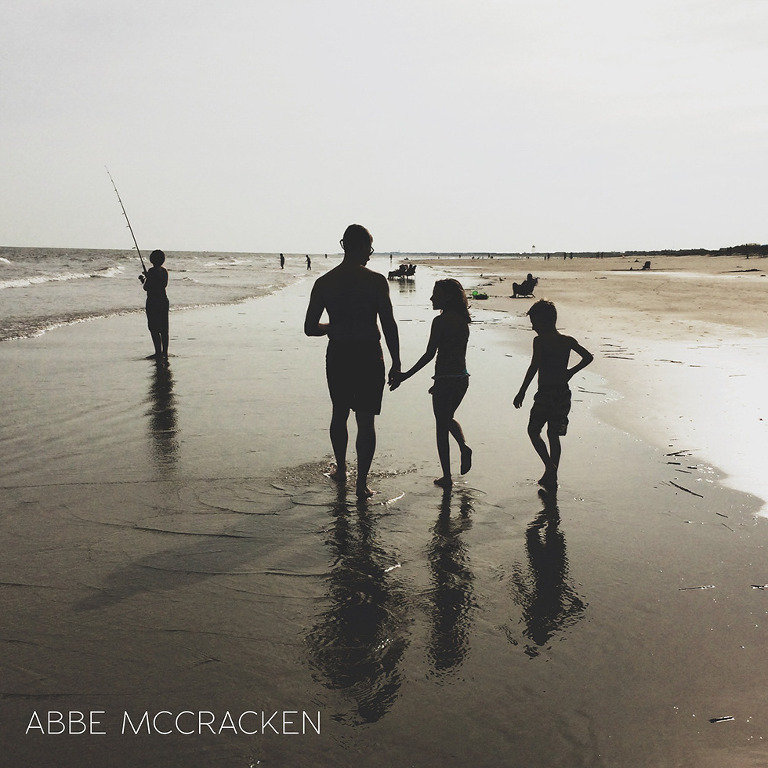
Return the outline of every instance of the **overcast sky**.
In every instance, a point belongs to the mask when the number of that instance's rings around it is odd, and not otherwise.
[[[368,226],[380,251],[567,251],[711,247],[768,241],[768,2],[762,0],[146,0],[0,0],[0,245],[129,248],[132,244],[104,166],[114,176],[142,249],[272,252],[335,252],[344,227],[354,221]]]

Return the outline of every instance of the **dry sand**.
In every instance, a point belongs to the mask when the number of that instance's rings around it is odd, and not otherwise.
[[[688,451],[725,472],[727,484],[768,501],[768,481],[763,458],[768,452],[768,408],[762,392],[768,371],[768,261],[741,257],[681,256],[652,256],[650,271],[640,271],[645,260],[626,257],[510,260],[506,259],[461,260],[461,274],[471,274],[466,287],[489,295],[487,300],[475,302],[475,307],[498,309],[520,318],[536,299],[512,298],[512,282],[521,282],[529,272],[540,278],[534,297],[552,299],[559,309],[561,330],[575,336],[597,356],[593,367],[621,397],[599,411],[603,417],[666,450]]]
[[[630,402],[641,425],[643,400],[628,387],[646,375],[669,326],[684,347],[695,342],[687,327],[716,327],[708,319],[633,310],[660,274],[613,274],[610,264],[519,269],[542,274],[541,290],[560,305],[564,327],[599,355],[574,383],[575,400],[557,502],[539,499],[535,481],[542,469],[525,436],[525,415],[510,404],[528,361],[527,300],[506,300],[515,265],[495,262],[461,268],[462,281],[472,288],[471,269],[494,298],[477,307],[468,359],[472,385],[458,415],[476,455],[472,472],[445,495],[431,484],[438,469],[426,371],[386,396],[372,481],[378,496],[361,506],[322,475],[328,464],[328,405],[323,376],[324,343],[300,333],[310,282],[241,305],[173,313],[171,369],[163,372],[144,359],[148,342],[140,315],[88,323],[0,347],[0,383],[6,396],[1,436],[0,578],[3,612],[0,736],[6,765],[215,766],[488,766],[752,766],[765,763],[766,599],[768,534],[756,498],[722,487],[716,469],[677,436],[671,451],[596,417],[604,411],[623,421]],[[321,712],[321,735],[121,733],[123,714],[212,711],[217,722],[248,710]],[[441,263],[436,273],[421,265],[415,282],[392,285],[407,366],[424,350],[432,314],[427,302],[434,278],[459,266]],[[28,728],[34,713],[98,710],[103,735],[46,735]],[[730,338],[760,341],[759,329],[734,328]],[[680,365],[661,363],[654,370],[663,384]],[[159,728],[168,729],[172,715],[160,715]],[[710,382],[706,368],[689,370]]]

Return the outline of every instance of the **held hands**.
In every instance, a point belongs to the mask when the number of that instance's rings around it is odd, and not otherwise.
[[[405,379],[406,378],[400,370],[393,369],[389,372],[388,381],[390,391],[395,391]]]

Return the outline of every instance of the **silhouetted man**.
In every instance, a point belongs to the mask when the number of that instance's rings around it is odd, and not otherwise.
[[[354,223],[347,228],[340,243],[344,251],[343,262],[316,280],[311,295],[304,326],[307,336],[328,335],[326,370],[329,390],[333,406],[330,433],[336,464],[331,477],[340,482],[346,481],[347,424],[350,411],[355,411],[357,426],[357,470],[356,493],[360,499],[374,495],[366,483],[376,446],[375,418],[380,412],[385,379],[385,366],[380,340],[379,321],[392,361],[390,373],[400,371],[399,337],[390,299],[388,283],[385,277],[365,267],[373,252],[372,237],[366,228]],[[328,313],[329,323],[320,323],[324,311]]]

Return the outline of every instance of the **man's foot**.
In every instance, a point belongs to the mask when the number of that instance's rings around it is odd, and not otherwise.
[[[472,464],[472,449],[465,445],[460,448],[461,455],[461,459],[460,474],[464,475],[470,471]]]
[[[336,466],[325,475],[330,479],[336,482],[342,483],[346,482],[347,476],[346,467],[342,467]]]
[[[362,500],[371,498],[375,492],[366,485],[361,486],[357,486],[356,490],[356,494],[357,498]]]
[[[453,483],[451,477],[443,477],[433,480],[434,484],[440,487],[444,488],[448,488],[452,487]]]

